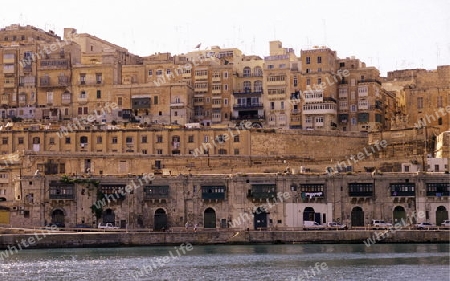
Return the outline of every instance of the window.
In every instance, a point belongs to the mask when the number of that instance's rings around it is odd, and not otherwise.
[[[7,145],[8,143],[8,138],[7,137],[3,137],[2,139],[2,143],[3,145]]]
[[[126,143],[129,144],[133,143],[133,138],[131,137],[126,137]]]
[[[226,155],[227,154],[227,150],[225,149],[219,149],[218,152],[219,155]]]
[[[223,76],[224,78],[228,78],[228,72],[223,72]]]
[[[322,72],[322,68],[318,68],[318,72],[321,73]]]
[[[418,97],[417,100],[417,109],[423,109],[423,97]]]
[[[234,155],[239,155],[239,149],[234,149]]]
[[[157,135],[156,138],[156,143],[162,143],[163,141],[163,136],[161,135]]]
[[[117,144],[118,142],[118,138],[116,137],[112,137],[112,142],[113,144]]]
[[[203,142],[205,143],[209,143],[209,136],[208,135],[204,135]]]
[[[50,145],[54,145],[55,143],[55,138],[51,137],[49,139],[49,143]]]
[[[161,149],[156,149],[156,154],[161,155],[163,154],[163,150]]]
[[[306,57],[306,64],[310,64],[311,62],[311,57]]]
[[[154,96],[153,101],[154,105],[158,105],[158,96]]]
[[[80,97],[81,99],[85,99],[86,97],[86,92],[85,91],[81,91],[80,93]]]
[[[224,91],[228,91],[228,86],[229,85],[225,84],[222,86],[224,87]]]
[[[147,136],[142,136],[141,139],[141,143],[147,143]]]
[[[152,76],[153,74],[153,70],[148,70],[148,76]]]
[[[274,102],[270,102],[270,109],[273,110],[274,110],[275,105],[274,107],[275,102],[274,104]]]
[[[268,69],[274,69],[274,65],[268,65]]]
[[[88,107],[84,107],[83,109],[83,113],[86,114],[88,114]]]
[[[82,85],[86,84],[86,74],[82,73],[81,75],[80,73],[80,84]]]
[[[117,100],[117,104],[118,106],[122,106],[123,98],[122,97],[118,97]]]
[[[437,99],[437,106],[438,108],[442,108],[443,106],[443,96],[438,96]]]
[[[101,90],[97,90],[97,96],[96,94],[98,100],[99,99],[101,98]]]
[[[296,87],[297,87],[298,83],[298,80],[297,76],[294,76],[293,81],[293,86]]]
[[[228,99],[226,98],[224,98],[223,103],[224,101],[224,105],[228,105]]]
[[[241,136],[238,135],[234,136],[234,142],[240,142],[240,137]]]
[[[102,136],[97,136],[97,140],[96,138],[97,144],[101,144],[102,142]]]
[[[65,140],[65,144],[70,144],[71,142],[71,138],[70,137],[66,137]]]
[[[189,135],[188,138],[188,143],[193,143],[194,141],[194,135]]]
[[[97,84],[101,84],[102,82],[102,74],[101,73],[97,73],[96,76],[96,82]]]
[[[318,64],[322,63],[322,59],[321,56],[318,56],[317,58],[317,62]]]
[[[18,140],[18,144],[24,144],[24,138],[23,137],[19,137]]]
[[[351,112],[356,112],[357,111],[356,106],[357,105],[351,105]]]
[[[357,197],[355,196],[369,197],[373,195],[373,184],[371,183],[349,183],[348,186],[349,192],[349,196],[350,196]]]
[[[306,85],[310,85],[311,83],[310,82],[310,78],[307,78],[306,81]]]
[[[319,85],[323,84],[322,83],[322,79],[320,78],[318,78],[317,83]]]
[[[281,101],[280,104],[281,110],[284,110],[285,108],[284,101]]]
[[[157,71],[156,69],[156,76],[162,76],[163,74],[163,70],[162,69],[158,69]]]
[[[166,69],[166,74],[169,75],[171,74],[171,69]]]

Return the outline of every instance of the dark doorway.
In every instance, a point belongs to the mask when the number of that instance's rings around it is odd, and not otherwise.
[[[52,212],[52,224],[56,225],[58,227],[65,227],[65,217],[64,213],[61,209],[57,209]]]
[[[306,207],[303,212],[303,221],[315,221],[315,210],[311,207]],[[320,223],[320,218],[319,221]]]
[[[113,210],[111,209],[107,209],[103,214],[103,223],[113,223],[111,224],[115,225],[115,215]]]
[[[444,206],[439,206],[436,211],[436,224],[437,226],[441,226],[441,224],[444,220],[448,220],[448,212]]]
[[[159,231],[166,230],[167,228],[167,215],[164,209],[160,208],[156,210],[154,216],[154,229],[155,231]]]
[[[254,214],[254,226],[255,230],[263,228],[267,228],[268,224],[268,213],[265,212],[265,210],[258,207],[255,213]]]
[[[358,227],[364,227],[364,212],[362,208],[360,207],[354,207],[351,212],[351,226]]]
[[[394,208],[393,215],[393,224],[398,223],[399,223],[403,220],[402,219],[406,221],[406,215],[405,208],[401,206],[397,206]]]
[[[207,208],[204,212],[204,228],[216,228],[216,212],[211,208]]]

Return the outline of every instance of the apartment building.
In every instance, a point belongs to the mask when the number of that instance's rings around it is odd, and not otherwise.
[[[232,105],[233,103],[232,120],[238,123],[244,121],[249,121],[259,126],[263,126],[265,122],[265,117],[263,101],[263,74],[264,60],[257,56],[244,56],[241,61],[237,63],[237,71],[234,80],[233,98]]]
[[[270,55],[264,58],[263,85],[264,98],[263,102],[266,122],[264,127],[288,129],[289,125],[291,109],[290,101],[291,85],[291,69],[298,70],[299,61],[292,48],[282,48],[282,41],[270,41]]]
[[[338,86],[338,125],[341,130],[346,131],[377,131],[389,129],[395,108],[395,96],[382,88],[382,83],[380,78],[378,69],[374,67],[368,67],[358,59],[352,58],[341,59],[337,60],[338,65],[338,69],[342,74],[345,70],[347,74],[342,80],[337,82]]]
[[[403,116],[403,120],[407,127],[417,127],[415,128],[428,127],[439,128],[440,132],[448,131],[450,127],[450,107],[447,106],[450,104],[450,92],[449,88],[450,82],[450,66],[439,66],[434,70],[416,69],[400,70],[389,72],[388,76],[383,85],[387,87],[391,85],[399,85],[397,92],[404,92],[404,101],[403,110],[397,114]]]
[[[337,59],[336,52],[327,47],[316,47],[311,49],[301,50],[301,61],[303,78],[302,83],[302,95],[304,99],[302,107],[302,128],[308,130],[333,130],[337,129],[337,112],[338,108],[337,101],[337,79],[335,75],[337,69],[336,64]]]

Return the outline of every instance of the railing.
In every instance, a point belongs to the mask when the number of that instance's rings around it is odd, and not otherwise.
[[[258,108],[263,108],[263,104],[261,103],[258,103],[254,104],[239,104],[233,105],[233,108],[236,109],[241,109]]]

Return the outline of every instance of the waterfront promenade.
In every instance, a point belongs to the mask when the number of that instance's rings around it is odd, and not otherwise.
[[[270,243],[276,244],[307,243],[330,243],[334,244],[363,243],[369,238],[374,238],[374,244],[379,243],[450,243],[450,233],[449,229],[427,230],[403,229],[390,233],[386,230],[361,229],[353,230],[333,230],[311,231],[291,230],[293,231],[261,230],[246,231],[229,229],[225,230],[199,230],[195,232],[191,230],[176,230],[165,232],[155,232],[147,230],[134,231],[118,230],[93,230],[80,232],[72,231],[50,231],[42,229],[13,229],[13,231],[6,229],[0,229],[0,249],[8,249],[22,241],[30,241],[30,237],[35,237],[39,234],[41,239],[37,241],[33,238],[34,242],[23,248],[54,248],[77,247],[110,247],[133,246],[168,245],[178,245],[185,242],[199,245],[214,244],[247,244]]]

